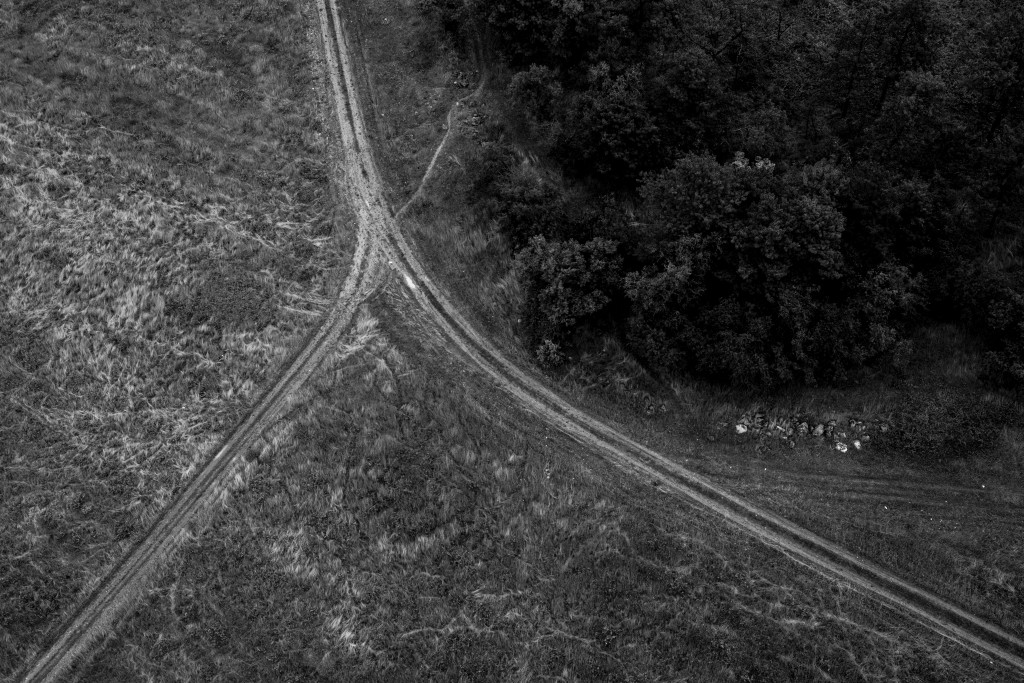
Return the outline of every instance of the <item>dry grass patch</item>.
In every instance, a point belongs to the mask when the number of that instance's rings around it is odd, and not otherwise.
[[[104,651],[81,673],[81,680],[175,679],[327,680],[902,680],[1000,680],[999,673],[926,637],[921,640],[878,617],[877,610],[847,590],[821,582],[778,554],[660,496],[586,467],[574,447],[533,427],[524,415],[502,408],[492,389],[466,374],[450,374],[443,348],[428,349],[397,316],[381,312],[386,338],[363,317],[368,346],[311,387],[317,394],[282,427],[264,454],[267,464],[210,530],[184,550],[172,573],[151,591],[149,601],[121,626]]]
[[[309,72],[305,20],[297,3],[256,2],[243,8],[199,3],[111,2],[88,3],[0,3],[0,300],[0,469],[0,674],[8,672],[144,528],[256,394],[259,386],[315,321],[348,260],[348,237],[327,181],[326,136]]]
[[[417,3],[404,0],[359,0],[339,7],[349,18],[351,36],[364,61],[368,78],[364,83],[364,105],[376,124],[378,159],[386,178],[394,205],[399,207],[415,191],[445,131],[445,122],[450,107],[455,100],[467,94],[476,84],[462,74],[471,71],[468,61],[456,53],[453,43],[439,24],[422,13]]]

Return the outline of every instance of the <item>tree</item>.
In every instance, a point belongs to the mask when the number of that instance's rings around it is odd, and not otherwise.
[[[948,29],[932,0],[873,0],[860,7],[850,26],[840,30],[836,37],[834,58],[825,76],[827,83],[833,83],[830,92],[835,112],[837,132],[856,146],[865,129],[877,119],[905,73],[929,69],[937,58],[940,46]]]
[[[841,380],[863,363],[894,349],[901,338],[900,319],[912,311],[918,284],[906,269],[888,262],[863,270],[848,267],[843,251],[844,218],[835,206],[835,198],[846,182],[838,168],[826,162],[778,175],[769,162],[749,163],[740,154],[733,163],[720,165],[711,157],[689,155],[664,173],[648,178],[642,189],[647,222],[633,257],[646,265],[625,277],[625,292],[632,307],[626,336],[632,348],[650,364],[728,382],[768,388],[797,381]]]
[[[660,129],[646,106],[644,88],[639,69],[630,69],[620,76],[612,78],[605,64],[594,69],[589,89],[573,97],[567,110],[555,152],[567,170],[575,175],[595,178],[608,186],[620,188],[633,186],[641,172],[656,169],[664,163],[665,150],[660,141]]]

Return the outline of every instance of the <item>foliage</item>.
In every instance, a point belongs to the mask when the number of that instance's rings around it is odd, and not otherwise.
[[[523,108],[528,115],[538,122],[545,122],[551,120],[555,113],[555,108],[561,97],[563,89],[557,78],[557,74],[550,68],[534,64],[527,70],[516,72],[513,76],[508,87],[509,94],[513,102]]]
[[[611,302],[621,274],[621,257],[617,254],[618,245],[610,240],[597,238],[582,244],[574,240],[549,240],[537,234],[526,248],[518,252],[517,265],[522,277],[526,294],[525,326],[532,338],[539,341],[546,357],[555,358],[553,345],[557,346],[567,338],[573,330],[586,324],[592,324]]]
[[[555,156],[562,161],[566,170],[577,176],[589,176],[612,187],[628,187],[638,179],[641,173],[658,168],[664,161],[665,150],[660,139],[660,129],[645,103],[640,70],[633,68],[616,77],[610,75],[606,66],[594,68],[590,76],[591,84],[589,88],[573,97],[565,112],[560,137],[556,143]]]
[[[990,380],[999,385],[1013,387],[1024,387],[1024,268],[1018,267],[1009,271],[994,271],[979,262],[971,269],[961,275],[961,281],[967,283],[960,300],[967,316],[981,333],[987,344],[988,350],[985,355],[985,373]]]
[[[894,427],[880,438],[879,445],[882,449],[925,465],[936,467],[948,466],[952,460],[966,459],[985,454],[997,445],[1004,426],[1016,421],[1016,415],[1009,403],[992,397],[983,397],[974,392],[967,393],[938,387],[935,391],[908,393],[899,410],[893,417]]]
[[[623,285],[633,303],[628,324],[623,310],[613,312],[622,331],[646,358],[728,380],[767,384],[838,379],[896,344],[910,299],[918,299],[922,323],[950,320],[959,292],[968,284],[957,278],[990,241],[1020,232],[1024,214],[1024,11],[1019,4],[988,0],[875,0],[831,3],[824,13],[813,4],[775,0],[765,3],[593,0],[581,3],[540,0],[503,0],[472,4],[470,13],[491,28],[494,45],[513,72],[509,94],[535,125],[531,129],[558,169],[578,184],[526,182],[522,170],[504,170],[504,180],[492,183],[493,213],[518,251],[534,234],[553,235],[567,215],[560,197],[583,189],[606,214],[594,230],[575,231],[571,239],[609,238],[636,247],[625,255]],[[696,193],[717,226],[673,235],[654,225],[635,231],[631,214],[638,199],[657,207],[659,192],[671,193],[670,183],[650,184],[647,174],[671,174],[694,153],[725,162],[737,152],[773,159],[777,174],[726,175],[708,162],[688,178],[695,192],[702,182],[723,187]],[[844,182],[828,190],[802,187],[797,177],[825,161]],[[994,334],[988,336],[994,359],[1012,356]],[[812,246],[834,262],[831,271],[805,250]],[[829,342],[842,349],[836,362],[825,360]],[[1005,361],[1000,376],[1016,377],[1013,362]],[[755,264],[759,246],[768,250],[765,263]],[[733,284],[740,285],[735,295],[722,292]],[[678,223],[702,224],[692,215]]]
[[[840,380],[865,362],[893,349],[900,338],[899,321],[911,311],[917,286],[906,270],[887,261],[860,273],[844,256],[844,221],[833,200],[845,181],[840,171],[827,162],[777,175],[764,161],[752,167],[742,158],[723,166],[706,156],[687,156],[668,171],[648,179],[642,189],[647,222],[641,229],[635,253],[644,268],[626,275],[626,290],[632,306],[627,335],[632,347],[651,364],[745,385],[775,386],[796,381]]]

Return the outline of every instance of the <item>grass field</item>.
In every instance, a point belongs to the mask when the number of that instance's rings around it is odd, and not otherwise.
[[[367,68],[363,83],[368,119],[375,123],[377,159],[386,181],[389,197],[396,208],[408,200],[419,184],[438,144],[445,135],[447,115],[452,104],[472,91],[479,79],[468,56],[459,54],[453,41],[440,27],[423,15],[417,4],[408,0],[361,0],[341,8],[359,28],[351,36]]]
[[[444,344],[423,333],[397,282],[388,293],[389,305],[364,309],[357,329],[364,351],[326,369],[301,410],[269,436],[260,464],[212,528],[185,547],[163,579],[90,664],[79,671],[82,680],[181,680],[390,681],[423,680],[566,681],[1003,680],[983,663],[910,630],[855,594],[821,580],[788,559],[638,482],[625,482],[506,404],[485,380],[453,363]]]
[[[989,391],[979,381],[981,346],[959,328],[938,325],[919,334],[905,366],[866,375],[855,386],[801,390],[769,397],[697,383],[667,382],[650,375],[613,340],[590,340],[579,357],[549,375],[569,397],[638,438],[768,507],[1021,635],[1024,630],[1024,415],[1019,397]],[[514,122],[505,123],[501,74],[493,73],[490,87],[474,105],[465,107],[423,199],[410,209],[406,224],[438,280],[443,281],[472,320],[519,362],[531,362],[515,321],[522,297],[504,237],[471,208],[471,167],[495,132],[519,146]],[[385,118],[409,105],[398,90],[378,95]],[[553,172],[522,147],[522,172],[548,177]],[[410,57],[400,70],[389,57],[388,68],[415,80],[418,66]],[[414,23],[393,29],[412,45]],[[816,438],[812,431],[820,423],[827,432]],[[756,415],[763,416],[764,428],[755,427]],[[807,435],[799,434],[802,421],[808,424]]]
[[[10,670],[142,530],[187,478],[312,324],[343,273],[351,250],[344,212],[331,195],[325,151],[328,142],[308,55],[307,26],[298,3],[20,2],[2,1],[0,9],[0,322],[0,676]]]
[[[168,571],[78,674],[81,680],[579,680],[743,680],[996,681],[1000,672],[766,548],[639,482],[628,482],[520,412],[421,328],[399,284],[364,309],[356,330],[304,395],[302,406],[270,432],[221,516],[168,560]],[[294,5],[114,4],[74,9],[32,4],[18,16],[4,6],[4,54],[35,50],[54,58],[0,59],[1,86],[25,100],[4,108],[0,164],[7,214],[19,231],[0,255],[18,267],[0,286],[18,317],[4,323],[1,400],[18,420],[0,427],[22,439],[2,454],[5,536],[0,673],[6,672],[169,496],[310,321],[345,265],[344,216],[328,195],[325,141],[304,53],[307,24]],[[854,492],[850,477],[879,472],[882,448],[839,456],[825,441],[805,440],[790,452],[773,441],[734,435],[734,421],[760,407],[776,417],[799,408],[823,420],[870,408],[876,423],[898,399],[866,389],[838,398],[825,393],[774,406],[700,387],[662,386],[609,343],[555,379],[571,395],[648,443],[801,520],[891,564],[929,549],[953,548],[953,537],[898,531],[909,512],[884,520],[901,541],[878,543],[879,515],[849,513],[867,497],[829,500],[826,491]],[[416,22],[412,3],[369,2],[351,9],[361,17],[395,202],[408,195],[429,161],[450,103],[465,93],[455,76],[469,68],[433,41],[438,27]],[[459,202],[461,155],[473,152],[473,136],[457,136],[426,204],[413,213],[414,229],[435,270],[501,343],[518,354],[512,308],[518,295],[498,238],[469,214],[449,213]],[[964,563],[907,564],[906,572],[936,582],[973,561],[979,580],[950,587],[959,600],[990,610],[998,595],[1011,609],[1022,589],[1008,535],[983,546],[970,528],[956,531]],[[134,224],[135,195],[88,222],[93,187],[153,197],[153,228]],[[72,171],[81,183],[56,194],[33,175],[37,159]],[[937,475],[890,457],[885,473],[945,485],[950,477],[967,489],[967,474]],[[38,234],[70,253],[55,275],[37,249],[21,245]],[[154,296],[159,313],[113,314],[130,289]],[[111,101],[121,87],[150,107],[145,115],[118,119]],[[987,459],[1012,472],[1015,435],[1000,432],[1001,456]],[[74,164],[67,151],[111,159],[86,183],[93,161]],[[65,80],[56,70],[63,52],[78,75]],[[1015,505],[1015,484],[1007,478],[999,505]],[[122,282],[83,268],[100,259]],[[832,477],[811,496],[801,478]],[[290,275],[285,263],[308,269],[308,276]],[[79,289],[55,289],[71,274]]]

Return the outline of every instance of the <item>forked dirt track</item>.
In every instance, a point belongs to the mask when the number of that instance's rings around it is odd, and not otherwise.
[[[669,491],[692,504],[712,512],[797,561],[833,579],[837,579],[961,645],[1024,675],[1024,641],[998,626],[908,582],[793,523],[728,492],[701,475],[644,446],[570,405],[538,380],[509,361],[462,317],[441,290],[431,281],[399,229],[394,213],[385,209],[381,181],[374,162],[365,126],[349,43],[334,0],[316,0],[328,4],[329,12],[320,11],[321,21],[327,20],[334,39],[326,44],[336,49],[345,82],[345,101],[337,104],[347,112],[362,169],[356,180],[364,186],[360,193],[374,224],[366,229],[378,234],[382,232],[389,261],[409,283],[412,295],[459,352],[490,376],[495,383],[521,402],[524,407],[577,441],[589,447],[629,474],[660,482]]]
[[[158,517],[149,530],[101,582],[86,601],[50,637],[23,670],[23,681],[54,681],[60,677],[141,593],[150,577],[229,484],[249,447],[285,410],[290,396],[308,379],[350,325],[357,304],[372,294],[381,278],[385,259],[409,283],[412,296],[465,359],[485,372],[498,385],[538,417],[594,451],[630,475],[656,481],[687,502],[711,512],[816,571],[841,581],[933,630],[1024,675],[1024,640],[915,586],[780,517],[747,502],[568,404],[532,375],[514,365],[467,322],[428,276],[400,231],[393,210],[387,205],[364,123],[352,54],[335,0],[315,0],[326,67],[341,133],[345,191],[358,222],[357,246],[348,278],[319,327],[307,338],[290,363],[194,479]],[[451,133],[452,116],[442,147]]]
[[[337,297],[318,328],[306,339],[285,369],[255,404],[243,421],[234,428],[222,445],[184,489],[158,516],[149,529],[101,581],[92,593],[42,646],[23,674],[23,681],[52,681],[57,679],[92,642],[106,634],[115,619],[135,600],[164,558],[173,552],[195,522],[199,520],[230,484],[250,447],[284,412],[292,395],[305,383],[326,355],[335,350],[342,334],[350,326],[356,306],[375,291],[380,272],[377,249],[371,250],[365,236],[360,234],[350,273]]]
[[[23,669],[20,680],[31,682],[57,680],[93,642],[106,634],[116,618],[135,601],[163,560],[176,549],[190,529],[204,514],[230,484],[250,447],[286,410],[290,397],[304,384],[326,356],[337,348],[340,337],[350,326],[357,306],[375,291],[383,275],[379,234],[364,229],[370,222],[361,214],[356,247],[349,274],[320,324],[304,341],[285,368],[189,484],[158,516],[149,529],[101,581],[88,598],[53,632]],[[340,123],[345,151],[358,148],[358,142],[350,136],[352,128],[343,119]],[[336,66],[328,53],[329,73],[333,81],[335,102],[342,101]],[[353,195],[353,207],[358,213],[366,211],[357,202],[363,195]],[[357,177],[349,177],[346,189],[361,187]],[[348,172],[359,167],[346,162]],[[328,26],[321,20],[321,27],[326,31]]]

